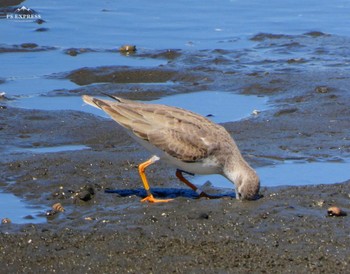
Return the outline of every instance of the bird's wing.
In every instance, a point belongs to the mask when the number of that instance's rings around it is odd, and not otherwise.
[[[161,105],[135,104],[128,103],[126,104],[114,104],[108,107],[101,108],[106,111],[113,119],[136,135],[138,137],[150,143],[170,155],[184,161],[190,162],[199,160],[208,156],[217,149],[217,141],[214,133],[222,128],[201,116],[191,112],[177,108],[167,107]]]
[[[213,141],[209,142],[207,137],[201,137],[195,130],[191,132],[185,132],[180,130],[172,129],[162,129],[149,132],[147,136],[150,143],[157,147],[168,154],[183,161],[187,162],[191,162],[198,161],[211,155],[218,147],[217,142]]]
[[[181,160],[190,162],[197,161],[210,155],[218,149],[218,144],[217,140],[218,134],[227,134],[223,127],[212,122],[204,117],[190,111],[179,108],[161,105],[151,104],[147,104],[116,98],[116,102],[88,97],[84,97],[84,101],[100,108],[108,114],[118,123],[140,138],[152,144],[168,154]]]

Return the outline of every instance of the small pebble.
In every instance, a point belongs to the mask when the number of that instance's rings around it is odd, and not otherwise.
[[[34,31],[39,32],[45,32],[49,30],[48,28],[38,28]]]
[[[87,201],[91,200],[93,196],[88,190],[84,190],[80,192],[77,195],[77,197],[81,200],[86,202]]]
[[[75,49],[67,49],[65,53],[71,56],[76,56],[80,53],[79,50]]]
[[[315,92],[320,93],[328,93],[330,90],[330,88],[326,86],[319,86],[315,88]]]
[[[57,211],[50,209],[52,210],[47,210],[45,214],[47,217],[51,217],[57,214]]]
[[[305,59],[301,58],[292,58],[288,60],[287,59],[287,63],[291,64],[296,63],[302,63],[306,62]]]
[[[38,45],[34,43],[22,43],[20,46],[23,48],[31,48],[32,49],[38,47]]]
[[[316,206],[321,207],[325,204],[325,201],[323,200],[318,200],[320,201],[316,201],[315,204]]]
[[[11,223],[11,220],[8,218],[3,218],[1,221],[2,224],[7,224]]]
[[[35,23],[40,24],[46,23],[47,22],[42,19],[37,19],[35,22]]]
[[[136,46],[134,45],[124,45],[120,47],[119,50],[120,52],[127,53],[131,53],[136,52]]]
[[[335,216],[337,217],[342,216],[346,216],[347,214],[340,209],[340,208],[336,206],[331,206],[333,207],[329,207],[327,211],[328,216]]]
[[[206,213],[202,213],[199,215],[199,219],[209,219],[209,215]]]

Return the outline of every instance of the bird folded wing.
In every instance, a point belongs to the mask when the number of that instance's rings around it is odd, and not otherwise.
[[[208,124],[209,120],[194,113],[189,112],[185,112],[181,109],[170,107],[164,108],[161,106],[155,110],[149,106],[144,104],[133,104],[129,103],[123,104],[116,103],[114,104],[100,104],[102,109],[112,117],[118,123],[132,132],[137,136],[142,139],[149,142],[170,155],[186,162],[194,162],[209,156],[218,148],[216,137],[211,134],[212,129],[208,128]],[[211,123],[211,127],[221,128],[222,127]]]
[[[148,139],[150,143],[151,143],[168,154],[183,161],[188,162],[192,162],[197,161],[206,157],[212,154],[217,147],[215,142],[208,144],[204,138],[194,133],[186,132],[187,133],[177,131],[173,129],[161,129],[156,131],[152,131],[148,133]]]

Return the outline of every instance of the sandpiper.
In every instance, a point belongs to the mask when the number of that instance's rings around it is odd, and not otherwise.
[[[157,199],[152,194],[145,173],[146,168],[160,159],[177,168],[176,175],[179,179],[195,191],[202,197],[212,198],[186,179],[182,173],[199,174],[220,174],[232,182],[235,186],[237,199],[254,200],[258,194],[260,185],[259,177],[242,156],[235,142],[225,128],[196,113],[176,107],[156,104],[150,104],[132,101],[109,95],[115,101],[105,100],[83,95],[83,101],[106,112],[114,120],[128,131],[133,138],[153,154],[151,158],[138,166],[140,176],[147,194],[141,201],[156,202],[167,202],[173,199]]]

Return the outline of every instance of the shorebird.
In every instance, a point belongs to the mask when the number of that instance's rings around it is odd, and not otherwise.
[[[153,196],[145,173],[146,168],[160,159],[177,168],[176,175],[181,181],[198,193],[200,197],[213,198],[184,177],[183,172],[191,174],[219,174],[224,176],[235,185],[236,199],[254,200],[258,194],[260,185],[259,177],[242,156],[235,142],[225,128],[196,113],[180,108],[157,104],[150,104],[132,101],[109,95],[115,101],[105,100],[83,95],[82,99],[86,103],[104,111],[130,134],[134,139],[153,154],[151,158],[138,166],[140,176],[147,195],[141,202],[167,202],[173,199],[158,199]]]

